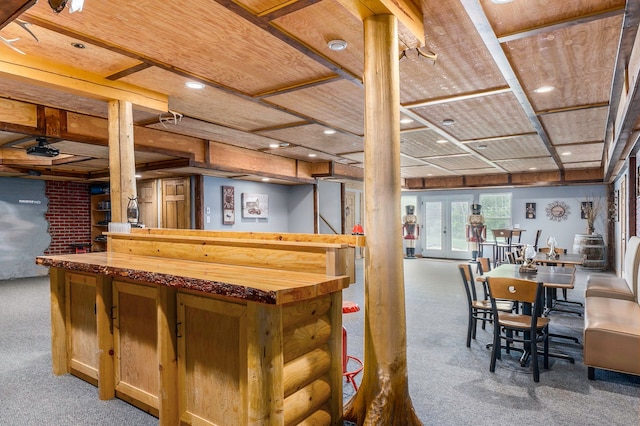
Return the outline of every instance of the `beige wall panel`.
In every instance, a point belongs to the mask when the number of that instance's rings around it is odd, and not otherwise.
[[[411,109],[416,113],[435,124],[439,126],[459,140],[477,139],[518,134],[532,133],[534,129],[521,109],[518,101],[512,93],[502,93],[476,98],[467,99],[454,102],[427,106]],[[439,124],[446,119],[452,119],[456,122],[451,126],[446,127]]]
[[[325,0],[279,18],[273,21],[275,25],[296,36],[299,39],[356,76],[361,76],[363,71],[364,57],[364,39],[362,22],[349,12],[339,3],[333,0]],[[345,40],[348,44],[346,49],[341,51],[333,51],[328,48],[327,42],[336,38]]]
[[[437,143],[438,140],[445,140],[441,135],[429,130],[419,131],[401,133],[401,142],[400,147],[401,153],[418,158],[434,156],[442,156],[467,153],[462,149],[450,142],[442,143]]]
[[[331,75],[328,70],[292,47],[286,46],[283,42],[217,3],[206,0],[193,0],[177,14],[173,3],[160,3],[150,8],[146,2],[117,1],[100,2],[82,11],[82,19],[78,19],[76,14],[52,14],[47,2],[40,2],[30,9],[28,14],[82,33],[89,33],[98,38],[120,45],[125,49],[157,60],[181,69],[189,69],[195,74],[249,94],[254,94]],[[228,38],[231,33],[244,34],[230,43]],[[203,26],[207,23],[211,26],[207,30],[207,37],[202,37]],[[117,13],[113,10],[126,10],[126,19]],[[226,61],[217,61],[215,57],[224,57]],[[158,40],[158,34],[163,34],[162,40]],[[112,31],[117,26],[119,31]],[[160,42],[163,48],[158,48]]]
[[[404,104],[451,96],[457,94],[470,93],[491,88],[504,87],[506,83],[492,58],[485,50],[485,46],[471,20],[463,9],[459,1],[421,1],[425,30],[427,35],[426,46],[422,48],[425,52],[432,51],[439,55],[435,67],[432,61],[418,56],[415,50],[407,52],[407,57],[402,59],[399,64],[400,80],[400,102]],[[473,57],[470,69],[469,54]],[[455,27],[455,31],[447,30]],[[405,48],[401,41],[401,49]]]
[[[3,37],[8,38],[19,38],[19,49],[27,54],[98,74],[105,77],[124,69],[137,65],[139,61],[94,45],[90,47],[91,55],[87,54],[86,50],[73,47],[71,43],[78,43],[77,39],[34,25],[28,27],[38,38],[39,42],[29,36],[15,22],[2,29]]]
[[[601,106],[603,107],[576,110],[542,115],[539,117],[541,122],[549,135],[551,141],[554,146],[565,144],[585,142],[603,141],[605,134],[606,119],[608,111],[608,106]]]
[[[310,125],[298,126],[261,132],[258,133],[277,140],[285,141],[309,148],[316,148],[326,153],[337,155],[338,154],[364,150],[364,139],[362,137],[347,133],[337,132],[331,135],[324,134],[326,127],[316,124],[308,124]]]
[[[551,156],[541,157],[524,159],[510,160],[501,160],[496,162],[496,164],[509,172],[529,172],[534,168],[534,170],[556,170],[557,166]]]
[[[298,111],[305,115],[314,117],[318,120],[338,129],[342,129],[357,135],[363,135],[364,117],[364,89],[344,79],[323,84],[283,94],[267,97],[268,101],[292,110]]]
[[[556,89],[550,93],[534,94],[530,97],[532,105],[536,111],[545,111],[563,107],[587,105],[609,101],[609,94],[611,89],[610,80],[617,53],[617,41],[620,35],[621,16],[615,17],[573,26],[550,32],[547,37],[530,37],[512,41],[505,44],[504,49],[518,76],[524,89],[529,92],[542,86],[551,86]]]
[[[248,131],[271,126],[287,124],[298,122],[300,118],[241,97],[210,86],[200,90],[185,89],[185,83],[191,79],[170,72],[157,67],[151,67],[123,78],[121,80],[132,84],[151,88],[169,95],[169,108],[190,117],[221,124],[237,129]]]
[[[171,133],[180,133],[193,137],[220,142],[239,147],[251,149],[267,149],[270,143],[276,143],[277,141],[258,135],[244,132],[219,125],[189,118],[184,118],[176,125],[170,125],[166,127],[159,123],[150,125],[147,127]]]

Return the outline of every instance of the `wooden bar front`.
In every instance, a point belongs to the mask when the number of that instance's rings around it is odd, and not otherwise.
[[[51,267],[52,354],[54,374],[71,373],[98,386],[99,398],[106,399],[116,396],[158,416],[162,425],[191,424],[230,425],[263,424],[342,424],[342,375],[341,358],[342,314],[342,292],[352,281],[348,276],[316,272],[300,272],[300,263],[319,264],[317,259],[307,258],[309,252],[322,259],[327,268],[344,272],[346,263],[340,254],[327,255],[343,248],[340,244],[310,242],[299,247],[301,263],[291,260],[297,257],[291,245],[265,243],[260,250],[274,250],[257,257],[251,257],[253,245],[243,240],[236,247],[246,245],[249,266],[202,261],[216,256],[206,255],[202,248],[229,243],[192,236],[172,236],[183,244],[193,244],[193,251],[182,245],[179,256],[172,256],[166,239],[158,238],[158,252],[168,257],[151,256],[149,235],[142,239],[130,238],[133,234],[110,234],[109,252],[37,257],[37,263]],[[261,267],[256,263],[290,257],[292,271],[276,265]],[[135,254],[138,241],[144,254]],[[231,257],[238,259],[243,257],[237,252]]]

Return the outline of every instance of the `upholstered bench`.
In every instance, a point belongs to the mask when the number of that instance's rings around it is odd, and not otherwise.
[[[588,368],[588,379],[595,380],[595,368],[599,368],[609,370],[640,375],[640,305],[635,301],[623,300],[605,297],[588,297],[585,301],[583,357],[584,363]]]
[[[636,301],[639,268],[640,264],[640,237],[634,236],[628,240],[625,256],[623,276],[619,277],[602,274],[593,274],[588,277],[585,293],[585,298],[594,297],[602,297],[613,298],[631,301]]]
[[[596,368],[640,375],[640,305],[638,301],[638,282],[640,271],[640,237],[634,236],[628,241],[623,277],[608,276],[601,274],[591,275],[588,279],[585,294],[584,336],[583,351],[584,364],[588,367],[588,378],[594,381]]]

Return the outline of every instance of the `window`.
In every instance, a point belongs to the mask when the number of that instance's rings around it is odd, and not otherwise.
[[[498,194],[479,194],[479,204],[482,206],[481,213],[484,217],[487,230],[487,235],[490,235],[491,230],[496,229],[511,228],[511,215],[512,193],[502,193]]]

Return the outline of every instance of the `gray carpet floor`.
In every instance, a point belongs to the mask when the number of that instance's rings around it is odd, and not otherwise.
[[[491,424],[546,425],[607,425],[640,426],[640,377],[598,370],[595,381],[587,381],[587,369],[582,363],[582,348],[568,341],[552,339],[552,350],[575,356],[575,364],[552,358],[549,370],[541,370],[540,383],[533,383],[530,367],[521,367],[514,356],[504,355],[493,374],[489,372],[489,351],[484,347],[491,339],[491,331],[478,328],[477,338],[468,349],[465,345],[467,312],[465,298],[456,262],[420,259],[405,261],[409,387],[415,410],[425,425],[487,425]],[[49,300],[48,277],[0,281],[0,425],[158,425],[157,419],[120,400],[99,401],[96,387],[70,375],[56,377],[51,374]],[[363,311],[344,315],[344,324],[348,331],[348,353],[362,358]],[[552,316],[552,332],[572,335],[581,339],[582,317],[554,312]],[[358,283],[345,291],[343,299],[355,301],[363,307],[362,260],[357,260]],[[588,272],[578,271],[576,286],[569,294],[571,300],[581,300]],[[344,391],[345,401],[353,395],[354,389],[345,382]]]

